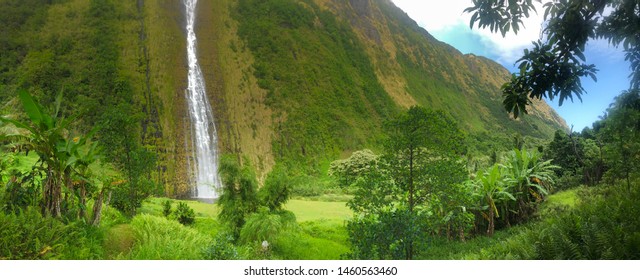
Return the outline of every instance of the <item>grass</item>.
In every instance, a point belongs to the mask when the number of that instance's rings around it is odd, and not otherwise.
[[[333,202],[315,201],[295,200],[291,200],[285,205],[285,209],[294,213],[298,222],[302,222],[314,220],[338,220],[342,221],[351,217],[352,213],[346,206],[345,202]]]
[[[141,208],[139,209],[139,213],[149,214],[156,216],[163,216],[162,211],[162,203],[167,200],[173,201],[172,206],[174,210],[178,202],[185,202],[189,207],[193,209],[196,214],[196,217],[207,218],[215,218],[218,214],[218,208],[216,204],[205,203],[203,202],[191,200],[177,200],[165,198],[152,197],[144,201]]]
[[[176,221],[168,220],[163,217],[158,217],[146,214],[142,214],[133,218],[130,225],[135,237],[135,244],[130,252],[126,257],[127,259],[146,260],[192,260],[203,259],[204,249],[208,247],[212,242],[211,238],[194,229],[183,226]]]
[[[332,241],[341,244],[348,245],[347,240],[347,232],[344,223],[346,221],[334,220],[328,220],[320,219],[322,220],[307,221],[300,223],[302,231],[313,237],[320,238]]]
[[[575,208],[579,204],[580,200],[580,193],[586,191],[586,187],[581,187],[565,190],[549,195],[546,199],[540,206],[538,210],[539,215],[544,218],[553,216],[559,212],[564,211]]]
[[[298,260],[331,260],[340,259],[342,255],[350,251],[347,243],[341,243],[313,236],[305,232],[303,232],[294,239],[290,239],[285,242],[280,242],[280,251],[278,257],[283,259]]]
[[[223,227],[217,219],[218,207],[214,204],[210,204],[197,201],[184,201],[196,212],[196,223],[190,227],[178,226],[163,217],[162,210],[162,203],[169,198],[159,198],[153,197],[144,201],[139,211],[139,215],[134,218],[130,225],[116,225],[109,230],[107,240],[105,244],[108,258],[157,259],[188,259],[197,258],[197,255],[185,255],[179,252],[170,252],[187,244],[180,243],[171,245],[172,239],[185,239],[184,235],[191,236],[195,232],[201,239],[212,240]],[[351,212],[343,202],[314,201],[294,199],[285,204],[285,208],[295,214],[301,230],[291,238],[286,238],[279,242],[279,250],[271,257],[279,259],[338,259],[349,250],[346,230],[343,222],[351,216]],[[135,231],[135,246],[131,248],[132,231]],[[162,230],[156,228],[161,224],[170,228]],[[180,235],[183,237],[164,237],[164,235]],[[172,200],[174,209],[179,200]]]
[[[111,227],[108,231],[104,241],[105,257],[108,259],[120,259],[129,254],[133,246],[135,241],[135,237],[134,232],[130,224],[122,224]]]
[[[549,196],[543,206],[562,205],[570,207],[575,207],[579,201],[579,193],[584,187],[582,188],[576,188],[568,190],[561,191],[556,193]]]
[[[351,212],[344,202],[316,201],[310,200],[292,199],[285,205],[285,209],[293,212],[296,216],[297,222],[302,222],[314,220],[337,220],[342,221],[351,217]],[[197,218],[211,218],[216,219],[219,210],[216,204],[212,204],[189,200],[172,200],[174,209],[178,201],[186,202],[195,212]],[[140,214],[147,214],[157,216],[162,216],[162,203],[168,198],[157,198],[153,197],[144,201],[139,211]]]
[[[332,202],[347,202],[353,198],[353,195],[345,194],[333,193],[329,193],[327,194],[323,194],[315,196],[299,196],[295,197],[296,200],[307,201],[311,201]]]

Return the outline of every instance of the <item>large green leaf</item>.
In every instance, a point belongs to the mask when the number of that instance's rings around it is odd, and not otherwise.
[[[24,90],[19,90],[19,97],[23,105],[25,111],[32,122],[38,126],[43,122],[43,114],[41,109],[39,105],[35,102],[33,98],[28,92]]]

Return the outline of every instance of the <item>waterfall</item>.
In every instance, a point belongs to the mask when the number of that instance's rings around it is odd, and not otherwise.
[[[194,198],[218,198],[218,190],[221,184],[218,174],[218,165],[217,134],[213,115],[209,101],[206,92],[205,82],[197,58],[197,52],[196,48],[197,42],[196,36],[194,31],[195,17],[197,0],[184,0],[186,11],[187,50],[188,60],[188,87],[186,95],[191,126],[191,144],[192,156],[190,160],[189,169],[192,178],[191,182]]]

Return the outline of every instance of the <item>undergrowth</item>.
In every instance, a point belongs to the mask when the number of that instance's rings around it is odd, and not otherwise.
[[[166,220],[166,218],[153,216],[145,214],[141,214],[132,219],[131,224],[135,237],[135,244],[127,259],[146,260],[192,260],[203,259],[205,255],[205,250],[211,243],[211,238],[193,229],[186,227],[175,221]]]

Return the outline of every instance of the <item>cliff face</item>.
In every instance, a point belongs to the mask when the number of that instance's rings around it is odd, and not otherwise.
[[[452,115],[471,136],[471,146],[481,152],[507,145],[515,133],[526,136],[534,142],[550,137],[555,130],[567,128],[564,122],[544,101],[536,101],[529,115],[515,121],[503,110],[500,88],[510,75],[505,68],[486,58],[470,54],[464,55],[454,48],[437,40],[388,0],[295,0],[287,1],[219,0],[201,2],[202,15],[199,19],[199,38],[210,38],[201,41],[200,51],[203,60],[211,62],[210,67],[204,66],[218,119],[224,151],[246,155],[263,175],[277,162],[298,163],[313,170],[321,167],[323,161],[338,157],[342,152],[379,145],[383,120],[403,108],[419,105],[445,111]]]
[[[494,61],[471,54],[464,55],[451,46],[437,40],[418,25],[390,1],[384,0],[354,0],[346,1],[316,0],[319,5],[349,22],[360,39],[365,45],[368,53],[376,67],[378,79],[385,85],[385,90],[393,96],[397,103],[406,106],[426,97],[435,98],[438,90],[433,87],[421,87],[414,84],[437,79],[435,83],[454,90],[450,92],[450,96],[464,95],[468,106],[477,107],[485,102],[479,99],[501,100],[500,87],[509,79],[510,73],[503,67]],[[502,126],[506,112],[499,110],[492,105],[479,106],[481,113],[468,117],[460,122],[469,124],[468,120],[477,120],[467,127],[473,131],[493,129],[488,121],[492,118]],[[566,128],[566,124],[545,102],[539,101],[534,104],[529,120],[523,121],[533,123],[538,120],[543,120],[553,126],[553,130],[558,127]],[[407,73],[417,70],[421,75],[416,80]],[[461,110],[450,110],[454,116],[463,117]],[[520,132],[526,134],[536,134],[522,127]],[[454,107],[447,100],[443,100],[445,107]],[[542,128],[542,134],[547,135],[553,132]],[[424,102],[417,102],[425,107],[431,105]],[[458,106],[464,110],[469,108],[465,106]]]

